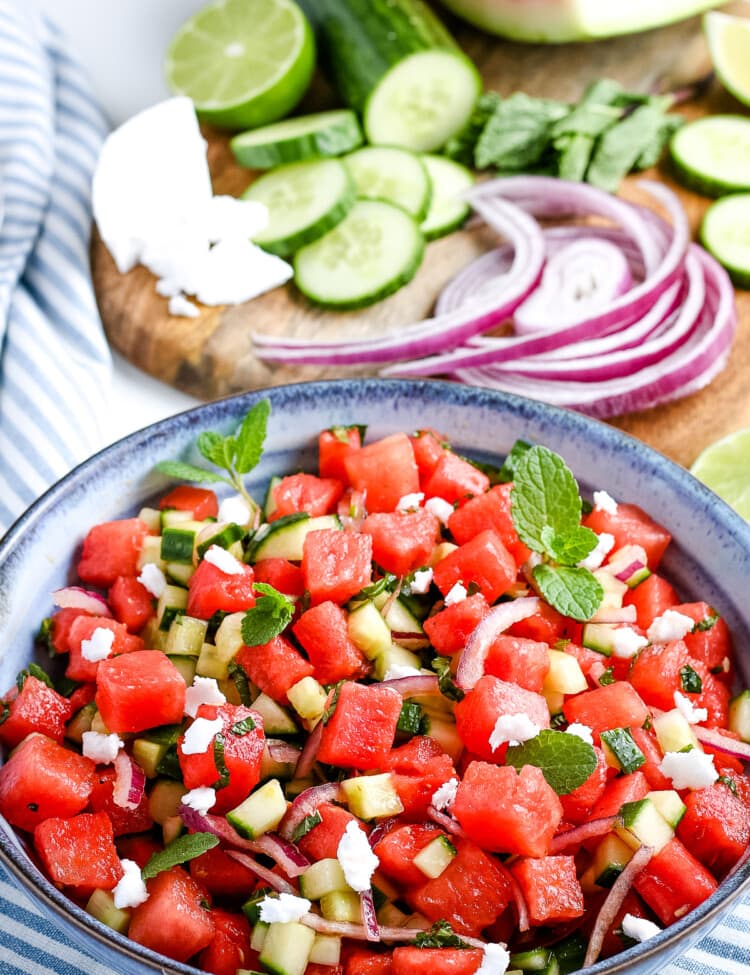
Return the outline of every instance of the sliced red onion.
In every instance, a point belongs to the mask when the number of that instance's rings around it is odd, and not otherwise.
[[[301,918],[301,922],[319,933],[349,938],[353,940],[367,941],[371,940],[365,926],[352,923],[328,920],[316,914],[308,913]],[[429,930],[429,926],[404,928],[396,927],[381,927],[379,929],[379,941],[384,942],[407,943],[414,941],[419,931]],[[460,939],[470,946],[481,949],[485,947],[486,941],[462,934]]]
[[[372,829],[368,836],[368,840],[371,848],[374,848],[381,839],[382,839],[390,832],[399,825],[400,821],[397,817],[391,817],[384,820],[380,820]]]
[[[627,582],[633,575],[646,567],[646,563],[636,560],[629,564],[623,569],[615,574],[615,578],[623,582]]]
[[[315,763],[318,751],[322,738],[322,734],[324,726],[322,718],[318,722],[312,732],[308,736],[302,750],[299,754],[295,770],[295,778],[305,778],[309,776]],[[330,701],[330,694],[327,700],[326,707]]]
[[[300,876],[310,865],[310,861],[298,849],[294,844],[275,833],[267,833],[253,842],[256,852],[262,853],[272,858],[285,873],[288,877],[293,878]]]
[[[593,929],[591,933],[583,967],[585,968],[593,964],[599,956],[604,940],[637,876],[653,857],[655,851],[652,847],[641,846],[636,852],[615,881],[601,907]]]
[[[546,330],[553,322],[555,327],[563,327],[607,306],[616,298],[628,291],[632,285],[632,273],[622,249],[604,240],[586,236],[567,244],[548,259],[539,285],[513,314],[514,329],[517,336]]]
[[[298,761],[301,753],[301,749],[284,741],[276,739],[266,739],[266,746],[269,756],[273,761],[281,763],[296,764]]]
[[[53,591],[52,596],[53,603],[56,607],[79,609],[90,614],[108,617],[113,616],[105,599],[101,594],[76,586],[69,586]]]
[[[722,753],[727,754],[746,762],[750,762],[750,744],[723,734],[716,729],[695,725],[693,729],[699,741]]]
[[[381,682],[381,686],[393,689],[403,697],[409,696],[432,695],[441,695],[437,676],[429,675],[417,675],[386,680]]]
[[[451,834],[465,839],[466,834],[458,821],[448,814],[442,812],[431,805],[427,807],[427,814],[431,820]]]
[[[341,798],[341,789],[339,783],[323,783],[325,784],[310,787],[298,795],[287,812],[279,827],[279,833],[285,840],[290,840],[297,827],[306,817],[315,813],[320,805],[325,802],[333,802]]]
[[[511,872],[505,865],[495,859],[495,864],[505,876],[510,886],[514,904],[517,915],[517,924],[519,932],[523,933],[529,930],[530,926],[530,920],[528,906],[520,886]]]
[[[591,618],[591,622],[598,623],[616,624],[623,623],[633,623],[637,621],[637,611],[635,605],[628,605],[620,607],[604,607],[599,609]]]
[[[618,821],[618,816],[609,816],[590,821],[573,829],[567,830],[554,836],[551,843],[551,853],[556,854],[572,847],[580,847],[583,842],[609,833]]]
[[[485,662],[494,639],[514,624],[538,612],[540,604],[538,597],[524,597],[510,602],[502,603],[492,608],[470,635],[465,648],[461,653],[456,674],[456,684],[465,691],[471,690],[483,675]]]
[[[366,932],[368,941],[377,942],[381,941],[381,934],[374,903],[372,890],[368,889],[359,893],[361,909],[362,924]]]
[[[144,796],[146,779],[145,774],[139,765],[133,761],[127,753],[121,750],[115,759],[114,766],[116,772],[113,788],[113,802],[118,806],[124,809],[131,810],[137,809]]]
[[[227,855],[241,864],[250,870],[261,880],[277,891],[298,895],[298,891],[295,887],[274,871],[258,863],[255,859],[244,853],[234,850],[227,850]]]

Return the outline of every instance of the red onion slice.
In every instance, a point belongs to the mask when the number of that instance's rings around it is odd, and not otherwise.
[[[655,852],[651,847],[641,846],[616,880],[601,907],[591,934],[583,966],[585,968],[593,964],[597,959],[601,951],[604,939],[622,905],[636,878],[643,868],[649,863]]]
[[[638,560],[629,564],[619,572],[615,573],[615,577],[620,581],[625,582],[632,576],[646,567],[646,563]]]
[[[292,894],[298,896],[298,890],[291,884],[272,870],[260,864],[253,858],[244,853],[234,850],[227,850],[227,855],[249,869],[261,880],[269,886],[278,891]]]
[[[301,753],[301,749],[284,741],[276,739],[267,739],[265,744],[269,755],[273,761],[281,763],[296,764],[298,761]]]
[[[508,868],[495,858],[495,864],[505,876],[509,884],[511,891],[513,900],[517,915],[517,924],[519,932],[523,933],[529,930],[530,926],[530,920],[528,906],[521,888],[516,879]]]
[[[324,726],[322,718],[309,735],[298,758],[295,773],[295,778],[305,778],[309,776],[315,763],[318,751],[322,738],[322,734]],[[330,694],[326,706],[330,703]]]
[[[76,586],[69,586],[53,591],[52,596],[53,604],[57,607],[79,609],[90,614],[108,617],[112,616],[109,606],[103,596],[98,593]]]
[[[114,767],[116,772],[113,788],[113,802],[121,808],[129,810],[137,809],[144,796],[146,779],[145,774],[139,765],[133,761],[127,753],[121,750],[115,758]]]
[[[450,815],[442,812],[431,805],[427,807],[427,814],[431,820],[451,834],[461,838],[466,838],[466,834],[458,821]]]
[[[580,847],[584,841],[604,835],[610,832],[618,821],[618,816],[610,816],[590,821],[573,829],[568,830],[553,837],[551,844],[551,853],[556,854],[572,847]]]
[[[309,913],[301,917],[301,922],[319,933],[349,938],[353,940],[365,941],[370,940],[365,926],[348,922],[332,921],[315,914]],[[419,930],[429,930],[429,925],[422,928],[414,927],[405,928],[380,926],[379,931],[379,940],[383,942],[406,943],[413,942]],[[484,948],[486,943],[480,939],[461,934],[461,938],[466,944],[476,948]]]
[[[510,602],[502,603],[492,608],[470,635],[466,646],[460,656],[456,676],[456,684],[465,691],[471,690],[483,675],[485,662],[490,648],[495,638],[515,623],[525,619],[539,611],[540,602],[537,597],[523,597]]]
[[[279,833],[285,840],[290,840],[297,826],[308,816],[314,814],[323,802],[333,802],[341,798],[341,789],[339,783],[323,783],[325,784],[310,787],[298,795],[287,812],[279,827]]]
[[[417,675],[386,680],[381,682],[381,686],[390,688],[403,697],[410,696],[431,695],[440,696],[440,690],[437,676],[429,675]]]
[[[746,762],[750,762],[750,744],[723,734],[718,730],[701,726],[692,726],[699,741],[722,753],[730,755]]]
[[[362,924],[365,930],[368,941],[377,942],[381,940],[380,928],[378,922],[374,903],[372,890],[368,889],[359,893],[360,900]]]

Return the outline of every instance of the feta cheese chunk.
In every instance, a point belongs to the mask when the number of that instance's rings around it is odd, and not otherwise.
[[[346,882],[355,891],[362,892],[370,889],[372,876],[379,864],[379,859],[372,851],[366,834],[356,821],[350,821],[338,844],[337,857],[342,868]]]
[[[502,945],[494,943],[489,943],[484,945],[483,952],[483,958],[480,966],[476,971],[475,975],[504,975],[508,968],[510,961],[510,955],[506,948]]]
[[[654,643],[664,643],[681,639],[691,632],[696,622],[689,617],[674,610],[668,609],[661,615],[655,618],[647,630],[648,639]]]
[[[283,892],[277,897],[266,896],[260,903],[259,914],[260,920],[265,923],[278,923],[297,922],[309,912],[312,905],[310,900]]]
[[[421,670],[408,665],[393,663],[388,668],[383,678],[384,681],[394,680],[408,677],[421,676]]]
[[[251,516],[250,508],[246,500],[239,495],[233,495],[220,501],[217,520],[220,522],[233,523],[244,526],[249,523]]]
[[[622,919],[621,926],[623,933],[628,937],[638,942],[642,942],[652,937],[661,932],[661,928],[653,922],[647,919],[633,916],[627,912]]]
[[[127,858],[120,861],[123,871],[123,875],[113,890],[114,906],[119,909],[135,908],[146,901],[149,895],[141,875],[141,870],[137,863]]]
[[[202,717],[195,719],[185,732],[182,748],[182,754],[202,754],[208,750],[217,734],[222,731],[223,723],[221,717],[211,720]]]
[[[450,517],[453,514],[454,508],[452,504],[444,499],[439,497],[432,497],[426,501],[424,507],[434,515],[435,515],[442,524],[447,524]]]
[[[612,515],[616,515],[618,510],[618,504],[605,490],[593,491],[593,499],[594,509],[602,511]]]
[[[616,628],[612,633],[612,650],[613,656],[622,659],[628,659],[633,657],[640,650],[649,644],[649,640],[638,633],[630,627],[624,626]]]
[[[714,765],[714,757],[696,748],[686,752],[667,752],[661,762],[659,768],[672,782],[673,786],[676,790],[705,788],[716,782],[719,777]]]
[[[216,804],[216,790],[210,787],[197,787],[186,793],[182,798],[181,803],[204,815]]]
[[[226,703],[226,698],[219,688],[217,682],[214,678],[202,677],[196,675],[193,680],[193,685],[186,689],[184,713],[191,717],[195,718],[199,707],[204,704],[220,706]]]
[[[433,570],[430,568],[415,571],[410,586],[411,593],[422,594],[427,593],[433,580]]]
[[[166,578],[162,570],[155,563],[145,563],[137,580],[157,599],[163,594],[167,584]]]
[[[107,628],[101,627],[97,627],[93,632],[90,638],[82,640],[81,645],[81,654],[84,659],[91,662],[98,662],[109,657],[111,653],[115,635],[113,631]]]
[[[437,789],[433,795],[430,803],[438,810],[450,809],[456,797],[459,781],[457,778],[451,778]]]
[[[454,585],[444,597],[444,605],[447,607],[463,601],[467,598],[468,593],[466,587],[460,582],[454,583]]]
[[[537,736],[541,729],[533,723],[525,713],[499,716],[489,739],[489,744],[493,751],[497,750],[502,744],[518,745]]]
[[[82,754],[98,764],[110,764],[114,762],[120,749],[124,747],[124,743],[117,734],[103,734],[92,731],[87,731],[82,733]]]
[[[594,742],[593,743],[592,729],[586,725],[578,722],[572,722],[566,729],[566,733],[576,736],[588,744],[593,746]]]
[[[675,706],[680,712],[689,724],[697,724],[708,719],[708,712],[706,708],[700,708],[695,706],[693,702],[684,695],[678,691],[675,691],[673,697]]]
[[[412,493],[405,495],[399,499],[396,505],[396,510],[404,512],[414,511],[418,509],[424,499],[424,494],[420,492],[418,493]]]
[[[592,571],[600,567],[606,557],[615,545],[615,537],[609,533],[603,532],[598,535],[598,540],[596,545],[586,558],[577,563],[578,567],[588,569]]]
[[[204,561],[208,562],[227,575],[235,575],[244,573],[245,569],[244,565],[237,560],[234,556],[225,549],[218,545],[211,545],[204,555]]]

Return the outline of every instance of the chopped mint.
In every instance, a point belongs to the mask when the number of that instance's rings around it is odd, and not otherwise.
[[[682,690],[686,693],[700,693],[702,690],[702,680],[700,676],[691,666],[686,664],[679,671]]]
[[[194,859],[218,845],[220,839],[212,834],[204,832],[189,834],[183,834],[171,842],[162,850],[152,855],[140,873],[144,881],[152,878],[162,872]]]
[[[702,620],[696,622],[691,631],[691,633],[701,632],[705,632],[713,628],[720,618],[719,614],[712,612],[711,614]]]
[[[444,920],[435,921],[429,930],[417,933],[415,937],[415,945],[419,948],[465,948],[469,947],[453,930],[449,922]]]
[[[595,770],[597,763],[596,753],[591,745],[576,736],[559,731],[545,729],[533,738],[519,745],[509,747],[506,756],[506,763],[519,770],[525,765],[532,765],[541,769],[548,783],[558,795],[567,795],[584,783]]]
[[[255,582],[254,590],[262,594],[244,615],[241,626],[242,639],[246,646],[255,646],[265,644],[284,631],[291,620],[294,612],[294,603],[286,596],[267,583]]]
[[[345,681],[341,680],[336,685],[335,683],[330,701],[320,720],[323,725],[326,725],[333,715],[336,709],[341,689]]]
[[[319,811],[315,810],[314,812],[304,817],[294,830],[291,837],[292,842],[296,843],[308,833],[316,826],[322,823],[322,817]]]
[[[256,724],[251,716],[247,716],[247,717],[233,724],[230,729],[230,733],[241,738],[256,728]]]
[[[453,701],[459,701],[463,699],[465,693],[454,683],[450,670],[450,658],[438,656],[434,658],[431,665],[438,677],[438,683],[441,694]]]
[[[234,661],[230,661],[228,668],[228,675],[235,685],[241,703],[246,706],[250,706],[253,699],[250,688],[250,683],[247,675],[243,668]]]
[[[213,789],[220,789],[224,788],[229,784],[230,778],[230,774],[225,761],[225,743],[223,733],[217,733],[214,739],[213,748],[213,753],[214,763],[219,774],[219,777],[213,785]]]
[[[32,662],[28,667],[20,671],[17,676],[16,681],[17,688],[19,692],[22,690],[25,682],[28,677],[33,677],[45,684],[49,689],[54,689],[54,685],[48,674],[39,666]]]

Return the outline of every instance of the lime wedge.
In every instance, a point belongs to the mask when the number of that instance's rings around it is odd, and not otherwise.
[[[750,105],[750,19],[719,12],[710,12],[704,16],[704,29],[715,71],[723,85],[739,100],[745,104]]]
[[[182,26],[168,48],[165,68],[167,83],[174,93],[191,97],[200,118],[212,124],[228,128],[252,128],[270,123],[288,114],[307,89],[315,64],[315,46],[311,28],[300,8],[291,0],[217,0],[198,12]]]
[[[705,449],[699,456],[691,468],[691,473],[724,500],[745,519],[750,521],[750,427],[728,435]]]

